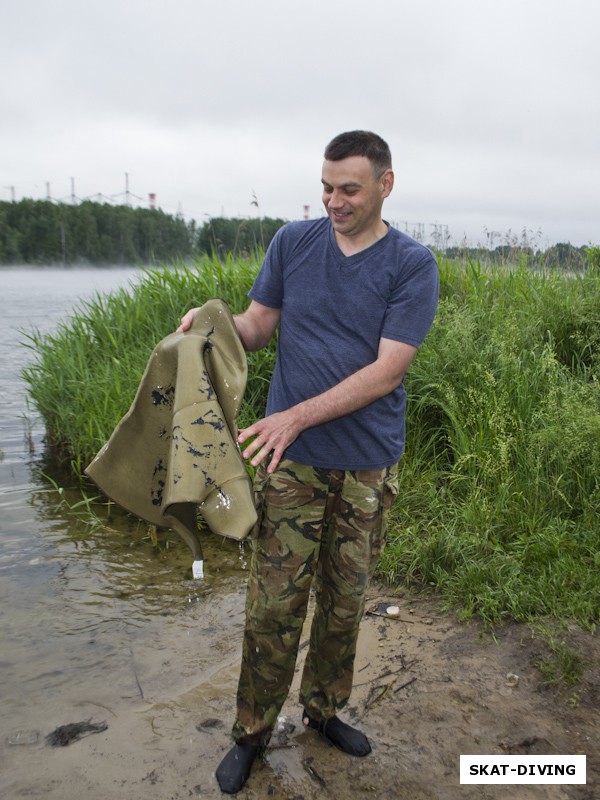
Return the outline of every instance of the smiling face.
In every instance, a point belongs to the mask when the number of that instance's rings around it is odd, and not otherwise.
[[[381,218],[381,212],[384,199],[390,194],[393,186],[393,173],[390,168],[379,175],[375,175],[371,161],[363,156],[352,156],[338,161],[324,160],[322,174],[323,202],[333,226],[337,239],[351,237],[362,242],[366,246],[381,237],[388,230]]]

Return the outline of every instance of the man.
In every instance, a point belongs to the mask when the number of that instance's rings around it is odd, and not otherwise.
[[[349,755],[364,756],[372,749],[366,737],[336,716],[350,697],[359,624],[363,612],[366,591],[384,543],[387,512],[397,491],[396,468],[404,448],[405,374],[435,315],[439,283],[437,265],[430,251],[383,221],[381,207],[393,188],[394,178],[389,147],[378,135],[356,130],[336,136],[326,148],[322,174],[323,197],[327,218],[289,223],[275,235],[250,294],[251,304],[234,322],[246,351],[264,348],[279,327],[278,356],[270,388],[266,416],[238,433],[243,455],[257,469],[255,485],[259,521],[252,536],[252,558],[246,603],[246,626],[233,736],[235,743],[216,770],[221,791],[234,794],[245,784],[258,753],[266,745],[291,685],[310,589],[314,583],[316,604],[300,692],[304,723]],[[182,318],[182,329],[188,329],[194,308]]]

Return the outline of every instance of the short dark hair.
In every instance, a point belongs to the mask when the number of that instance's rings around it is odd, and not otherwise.
[[[381,174],[392,167],[391,153],[388,145],[380,136],[369,131],[355,130],[337,135],[326,147],[324,155],[325,160],[337,161],[354,156],[363,156],[369,159],[377,175]]]

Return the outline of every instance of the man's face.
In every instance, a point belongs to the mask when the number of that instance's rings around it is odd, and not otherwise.
[[[377,227],[380,222],[383,201],[389,194],[393,185],[393,172],[387,169],[379,178],[375,175],[370,161],[364,156],[353,156],[339,161],[324,160],[322,172],[323,202],[336,233],[346,236],[354,236],[366,233]]]

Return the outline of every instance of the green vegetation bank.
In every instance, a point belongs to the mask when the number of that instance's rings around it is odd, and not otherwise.
[[[588,267],[578,274],[532,272],[524,267],[484,269],[478,261],[440,259],[441,297],[437,318],[406,379],[409,400],[407,450],[401,465],[401,491],[393,511],[387,548],[379,566],[379,575],[391,583],[404,582],[435,587],[466,616],[475,614],[492,623],[507,618],[526,620],[547,616],[573,619],[593,629],[600,613],[600,248],[587,249]],[[229,257],[223,260],[207,256],[190,265],[147,272],[140,284],[84,304],[72,320],[51,336],[29,335],[35,358],[25,373],[31,396],[45,421],[49,438],[78,474],[105,441],[130,404],[152,348],[164,336],[174,330],[184,310],[216,295],[226,300],[234,312],[242,311],[260,260]],[[274,346],[249,357],[249,379],[240,425],[262,416],[275,353]]]

